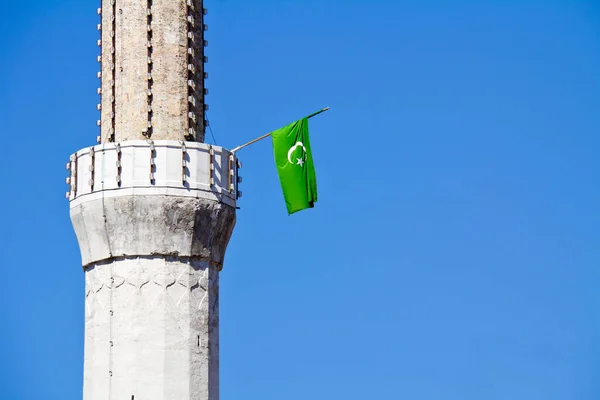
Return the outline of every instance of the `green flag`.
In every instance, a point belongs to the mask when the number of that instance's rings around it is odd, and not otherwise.
[[[273,145],[275,161],[288,213],[292,214],[307,208],[312,208],[317,200],[317,188],[316,177],[308,133],[308,118],[304,118],[271,133]]]

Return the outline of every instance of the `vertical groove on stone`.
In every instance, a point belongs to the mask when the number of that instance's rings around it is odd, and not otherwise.
[[[207,355],[208,363],[209,367],[208,372],[208,382],[209,400],[218,400],[220,396],[220,390],[219,371],[220,367],[219,346],[219,270],[214,268],[210,270],[210,277],[214,286],[211,291],[213,298],[207,315],[208,343],[209,343]]]
[[[202,1],[194,0],[187,0],[186,5],[187,35],[187,61],[188,79],[187,83],[188,115],[188,132],[186,140],[203,142],[205,125],[204,120],[205,97],[204,78],[204,47],[205,43],[204,38],[204,10],[202,6]]]
[[[117,73],[116,68],[117,52],[116,54],[117,36],[117,26],[116,21],[117,9],[116,0],[110,0],[111,8],[110,19],[110,35],[111,45],[109,50],[110,54],[110,61],[108,66],[110,69],[110,77],[109,83],[111,95],[110,96],[110,101],[111,105],[109,118],[110,122],[108,135],[110,142],[114,142],[116,133],[116,79]]]
[[[207,47],[208,42],[205,38],[205,30],[207,30],[207,26],[205,23],[205,16],[207,13],[207,9],[203,7],[203,0],[198,0],[198,9],[200,20],[198,26],[198,52],[201,53],[201,57],[198,63],[198,67],[197,78],[199,82],[201,103],[199,109],[199,118],[197,127],[199,134],[197,141],[204,142],[205,136],[205,130],[207,125],[206,114],[206,110],[208,110],[208,106],[206,103],[206,95],[208,94],[208,90],[205,85],[205,80],[208,76],[205,67],[205,62],[207,62],[207,58],[205,55],[205,47]]]
[[[147,41],[146,45],[147,49],[147,93],[146,91],[147,99],[147,128],[144,135],[146,138],[150,138],[153,132],[152,119],[153,114],[152,105],[153,96],[152,91],[152,72],[153,68],[152,55],[152,7],[153,0],[147,0],[147,8],[146,12],[147,16]]]
[[[206,125],[205,111],[207,108],[205,97],[207,90],[205,86],[205,65],[206,60],[205,51],[207,44],[204,33],[206,28],[204,15],[205,16],[207,11],[203,6],[203,0],[197,0],[197,6],[198,22],[195,30],[197,39],[195,51],[198,55],[196,59],[196,69],[197,95],[198,103],[196,107],[197,111],[196,131],[197,129],[196,141],[200,142],[204,142]]]
[[[109,268],[109,278],[106,284],[109,290],[108,319],[109,320],[108,327],[108,343],[106,343],[108,350],[108,392],[113,396],[113,383],[114,365],[113,361],[114,335],[114,316],[113,297],[115,285],[114,268],[115,261],[111,261]]]
[[[195,78],[195,64],[196,62],[194,48],[194,34],[193,29],[196,22],[194,16],[194,5],[192,0],[189,0],[186,5],[187,33],[187,52],[188,74],[188,84],[187,88],[188,100],[188,133],[186,136],[186,140],[195,140],[197,134],[195,125],[196,115],[196,101]]]
[[[102,88],[103,76],[104,72],[102,67],[103,63],[102,56],[102,50],[103,28],[103,19],[102,15],[103,11],[103,0],[101,0],[100,4],[100,8],[98,8],[98,13],[100,17],[100,20],[97,26],[97,30],[99,31],[100,37],[98,44],[100,48],[100,53],[97,57],[97,62],[99,63],[100,69],[99,76],[100,82],[97,91],[98,96],[99,94],[99,102],[97,106],[100,115],[97,123],[101,138],[102,134],[102,109],[103,103]]]
[[[117,7],[116,0],[103,0],[101,4],[101,43],[102,43],[100,60],[101,64],[101,74],[102,78],[99,93],[101,96],[100,111],[101,109],[100,127],[100,136],[102,142],[115,142],[116,116],[116,87],[115,85],[117,72],[116,69],[116,60],[117,26],[116,21]]]
[[[102,0],[99,12],[101,15],[101,43],[102,43],[100,55],[102,79],[100,85],[99,92],[101,95],[100,130],[101,142],[107,142],[110,138],[110,129],[112,122],[110,117],[113,106],[111,99],[113,93],[110,84],[112,77],[112,72],[110,68],[112,59],[112,55],[110,51],[112,47],[112,40],[113,25],[111,18],[113,7],[110,0]]]

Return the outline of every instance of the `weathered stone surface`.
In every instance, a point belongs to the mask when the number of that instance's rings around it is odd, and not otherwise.
[[[192,143],[185,146],[175,141],[129,141],[118,145],[104,144],[80,151],[71,157],[71,219],[80,245],[82,264],[86,265],[115,257],[160,255],[190,257],[207,260],[218,266],[222,265],[226,248],[235,223],[238,168],[236,158],[225,149],[200,143]]]
[[[86,325],[84,375],[84,400],[129,399],[184,400],[219,400],[219,380],[218,295],[219,273],[235,222],[235,208],[215,200],[185,196],[161,195],[119,195],[119,190],[113,190],[110,196],[82,196],[83,200],[71,208],[71,216],[81,250],[86,273]]]
[[[217,400],[219,396],[219,334],[219,301],[218,297],[219,271],[206,262],[178,257],[133,257],[113,259],[88,266],[86,270],[86,324],[84,378],[84,400],[131,399],[181,400],[186,399]]]
[[[204,130],[205,89],[204,80],[204,33],[203,0],[192,0],[189,7],[186,1],[160,0],[119,0],[102,2],[101,25],[101,72],[102,84],[101,139],[103,143],[145,139],[164,140],[189,140],[189,128],[193,128],[197,134],[193,141],[204,142]],[[194,119],[189,119],[190,112],[194,114]]]
[[[135,195],[131,196],[101,198],[81,203],[71,209],[71,218],[79,242],[83,266],[115,257],[134,256],[151,256],[156,255],[189,257],[207,260],[218,266],[222,265],[227,245],[235,224],[235,208],[215,201],[195,198],[160,195]]]
[[[148,68],[147,58],[148,54],[146,29],[147,23],[146,9],[140,0],[119,0],[117,6],[114,61],[111,60],[111,69],[113,62],[115,69],[115,118],[116,130],[115,141],[142,138],[142,132],[147,130],[148,113],[147,108],[148,104],[146,90],[148,86],[147,72]],[[110,118],[110,114],[104,113],[104,118]],[[111,3],[109,0],[102,3]],[[111,58],[112,52],[107,56]],[[127,136],[122,134],[128,132]]]

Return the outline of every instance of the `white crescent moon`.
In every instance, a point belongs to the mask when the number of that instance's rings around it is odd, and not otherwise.
[[[306,153],[307,151],[305,147],[302,142],[295,142],[297,143],[293,145],[288,152],[287,158],[288,158],[289,163],[294,164],[291,159],[291,156],[295,149],[300,146],[302,147],[304,152]]]

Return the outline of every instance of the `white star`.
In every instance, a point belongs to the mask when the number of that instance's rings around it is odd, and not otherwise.
[[[304,160],[302,158],[298,158],[297,161],[297,165],[300,165],[302,167],[304,163]]]

